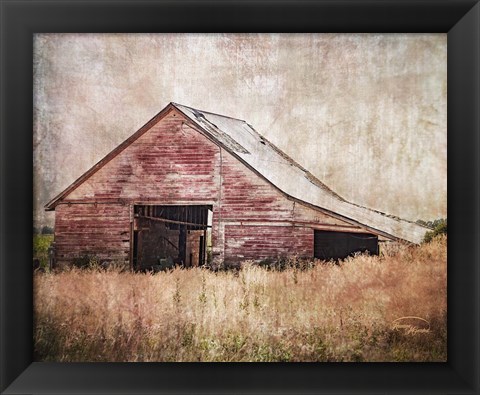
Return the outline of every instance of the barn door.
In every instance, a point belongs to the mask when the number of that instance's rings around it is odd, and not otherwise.
[[[207,205],[171,205],[167,206],[155,205],[134,205],[134,225],[132,241],[132,256],[134,268],[138,270],[160,270],[178,265],[186,267],[201,265],[205,260],[206,251],[205,246],[205,236],[212,223],[208,212],[213,208]]]
[[[378,236],[366,233],[340,232],[314,230],[314,257],[323,260],[334,260],[343,259],[357,252],[367,252],[373,255],[378,255]]]

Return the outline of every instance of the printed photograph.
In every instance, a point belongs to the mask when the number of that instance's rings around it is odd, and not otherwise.
[[[447,34],[183,34],[35,34],[33,44],[33,132],[34,210],[33,215],[34,361],[57,362],[447,362]]]

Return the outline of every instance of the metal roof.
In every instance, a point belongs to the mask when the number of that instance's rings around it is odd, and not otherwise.
[[[260,134],[250,125],[245,121],[200,110],[178,104],[171,103],[208,135],[223,145],[227,150],[247,164],[277,188],[291,197],[332,213],[337,214],[369,229],[375,230],[384,235],[418,244],[423,240],[425,233],[428,229],[418,224],[346,201]]]

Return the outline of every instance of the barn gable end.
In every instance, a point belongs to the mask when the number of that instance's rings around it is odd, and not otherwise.
[[[140,136],[127,147],[79,185],[71,192],[62,199],[67,200],[96,200],[122,199],[129,201],[133,199],[144,202],[155,201],[185,202],[201,200],[214,201],[217,197],[218,181],[214,180],[215,168],[218,164],[218,147],[206,137],[194,130],[186,124],[181,114],[172,110],[147,131]]]

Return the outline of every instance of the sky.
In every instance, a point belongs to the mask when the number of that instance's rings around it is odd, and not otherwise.
[[[45,212],[43,206],[138,129],[172,101],[199,109],[243,119],[337,193],[349,201],[410,220],[447,218],[447,34],[35,34],[34,39],[34,136],[34,226],[53,225],[54,214]]]

